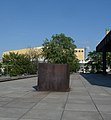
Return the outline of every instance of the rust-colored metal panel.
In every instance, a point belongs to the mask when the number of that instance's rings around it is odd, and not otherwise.
[[[69,66],[66,64],[55,64],[43,63],[39,63],[38,76],[38,87],[40,91],[68,91],[69,89],[69,74],[70,76],[69,70]]]

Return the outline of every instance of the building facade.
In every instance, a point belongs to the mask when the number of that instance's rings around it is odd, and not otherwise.
[[[75,53],[77,57],[80,62],[80,63],[84,63],[85,59],[85,48],[76,48],[75,51]]]
[[[35,47],[33,48],[28,48],[16,50],[7,51],[3,53],[3,55],[6,54],[10,54],[8,53],[12,52],[20,54],[30,54],[32,50],[33,53],[33,51],[38,53],[39,54],[43,53],[42,52],[42,47]],[[75,49],[75,53],[77,57],[77,59],[81,62],[79,63],[84,63],[85,59],[85,48],[77,48]]]
[[[44,59],[41,54],[42,52],[42,47],[35,47],[33,48],[28,48],[16,50],[7,51],[3,53],[3,55],[6,54],[10,54],[8,53],[12,52],[20,54],[27,54],[31,55],[31,54],[35,53],[39,55],[39,59],[38,57],[39,62],[43,62],[44,60]],[[78,72],[85,72],[84,63],[85,65],[85,48],[77,48],[75,49],[75,53],[77,57],[77,59],[78,59],[80,64],[80,68]]]

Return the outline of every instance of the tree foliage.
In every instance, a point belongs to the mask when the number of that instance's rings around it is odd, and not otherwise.
[[[2,69],[2,64],[0,62],[0,75],[2,72],[1,67]]]
[[[102,53],[101,53],[94,51],[93,52],[89,52],[88,56],[89,57],[85,60],[89,62],[86,63],[86,69],[88,70],[90,67],[90,72],[93,73],[98,72],[102,70]]]
[[[94,51],[93,52],[89,52],[88,57],[86,60],[87,61],[86,66],[86,71],[89,70],[90,67],[90,71],[88,71],[94,73],[97,72],[97,73],[102,71],[103,64],[102,57],[102,52],[98,52]],[[109,52],[107,52],[106,55],[106,62],[107,66],[111,67],[111,53]]]
[[[11,52],[8,54],[4,54],[3,57],[3,65],[5,69],[5,74],[9,74],[10,76],[14,76],[21,75],[25,73],[26,74],[30,74],[30,73],[32,70],[30,58],[29,56],[23,54],[13,53],[15,52]]]
[[[41,55],[41,52],[36,49],[32,48],[31,47],[27,53],[27,56],[29,56],[31,62],[32,72],[32,73],[36,73],[38,70],[38,65],[39,59]]]
[[[78,59],[77,59],[75,54],[74,54],[76,46],[74,43],[74,40],[72,38],[68,37],[63,34],[55,34],[57,35],[53,35],[51,38],[51,40],[46,39],[43,44],[43,56],[45,59],[46,60],[50,63],[65,64],[69,64],[70,66],[70,70],[73,71],[77,71],[79,67]]]

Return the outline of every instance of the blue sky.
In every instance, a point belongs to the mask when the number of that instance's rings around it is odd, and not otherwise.
[[[47,38],[50,39],[52,35],[57,34],[63,33],[67,36],[73,38],[77,47],[85,47],[90,48],[86,51],[90,51],[95,50],[97,44],[104,38],[105,34],[105,29],[107,28],[111,29],[111,17],[110,13],[111,9],[111,0],[0,0],[0,57],[4,51],[6,51],[24,48],[32,47],[41,46],[46,37]]]

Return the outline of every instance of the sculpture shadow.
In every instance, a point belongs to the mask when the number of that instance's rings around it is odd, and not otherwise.
[[[111,89],[111,74],[104,75],[102,74],[91,74],[87,73],[89,74],[81,74],[90,84],[100,86],[106,87],[110,87]]]

